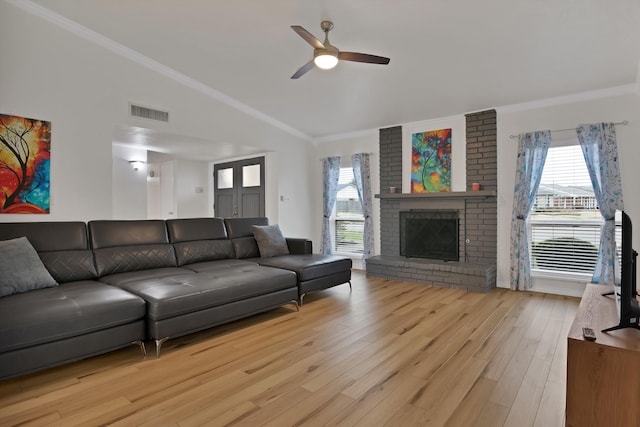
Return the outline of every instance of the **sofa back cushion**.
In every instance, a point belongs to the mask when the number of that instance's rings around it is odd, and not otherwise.
[[[165,221],[161,220],[99,220],[88,222],[90,243],[93,250],[97,269],[99,276],[118,273],[156,268],[176,267],[177,263],[173,246],[169,243]]]
[[[232,243],[227,237],[224,221],[220,218],[190,218],[188,219],[177,219],[167,220],[167,227],[169,235],[169,239],[173,244],[175,250],[178,266],[200,262],[210,261],[224,259],[231,259],[235,257],[234,251]]]
[[[251,237],[242,237],[238,238],[232,239],[231,240],[236,259],[255,258],[260,257],[259,249],[255,238]]]
[[[226,218],[224,221],[228,237],[232,239],[244,237],[253,237],[253,226],[265,226],[269,225],[267,217],[256,217],[254,218]]]
[[[97,271],[93,257],[93,253],[89,250],[73,250],[69,251],[62,251],[40,252],[39,255],[47,269],[58,283],[62,283],[85,280],[92,280],[97,278]]]
[[[166,221],[169,238],[171,243],[203,240],[209,240],[224,239],[228,238],[223,218],[188,218],[186,219],[171,219]]]
[[[235,255],[237,259],[261,257],[257,242],[254,237],[253,226],[268,226],[268,219],[264,217],[256,217],[254,218],[228,218],[224,220],[227,233],[233,244]]]
[[[26,237],[37,252],[44,265],[54,279],[59,283],[83,280],[90,280],[98,277],[92,253],[89,249],[86,224],[82,222],[70,221],[68,222],[35,222],[13,223],[0,223],[0,240],[6,240],[21,237]]]

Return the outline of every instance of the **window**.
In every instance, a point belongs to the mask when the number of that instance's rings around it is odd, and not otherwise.
[[[349,254],[363,254],[363,246],[364,218],[356,187],[352,167],[345,167],[340,169],[340,172],[334,218],[335,242],[335,252]]]
[[[531,251],[531,263],[533,269],[542,272],[585,274],[593,274],[598,252],[602,220],[582,152],[581,146],[575,145],[553,146],[549,149],[540,184],[532,210],[529,216]]]
[[[224,169],[220,169],[216,172],[218,172],[217,188],[220,189],[226,189],[233,188],[233,168],[226,168]]]
[[[251,164],[253,165],[242,166],[242,172],[243,178],[242,183],[243,187],[259,187],[261,184],[261,164]]]

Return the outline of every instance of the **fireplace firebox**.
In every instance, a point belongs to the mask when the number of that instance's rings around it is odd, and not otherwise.
[[[459,220],[457,211],[425,210],[399,211],[400,227],[400,255],[409,258],[421,258],[448,261],[459,261]]]

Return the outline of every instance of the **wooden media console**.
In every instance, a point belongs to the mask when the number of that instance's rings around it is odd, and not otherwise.
[[[566,396],[566,427],[615,426],[640,426],[640,330],[630,328],[603,333],[600,330],[619,324],[619,320],[615,300],[610,296],[601,296],[608,290],[607,286],[588,284],[568,336]],[[587,341],[583,336],[582,327],[592,328],[596,335],[596,341]]]

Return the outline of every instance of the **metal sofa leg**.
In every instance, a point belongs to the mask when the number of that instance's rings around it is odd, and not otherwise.
[[[306,294],[307,293],[302,293],[299,298],[299,306],[302,306],[303,305],[303,301],[304,297]]]
[[[155,340],[156,348],[156,359],[159,359],[161,347],[164,342],[170,338],[168,337],[163,337],[165,338],[157,339]]]
[[[144,341],[138,340],[131,342],[132,345],[137,345],[141,350],[143,354],[143,356],[145,359],[147,355],[146,348]]]
[[[350,280],[348,282],[350,289],[350,293],[352,290],[352,284]]]
[[[291,300],[291,303],[295,305],[297,313],[298,311],[299,313],[299,308],[300,306],[297,300],[293,299],[295,300]]]

